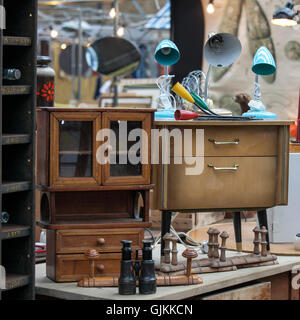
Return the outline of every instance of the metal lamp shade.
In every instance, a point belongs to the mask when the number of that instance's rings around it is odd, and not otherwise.
[[[271,21],[273,24],[281,26],[292,26],[297,25],[297,21],[293,19],[296,15],[296,12],[293,10],[294,4],[292,1],[288,1],[290,2],[287,2],[284,8],[281,8],[275,11],[273,15],[273,17]]]
[[[177,63],[180,57],[180,53],[177,47],[172,41],[168,40],[162,40],[158,45],[155,51],[155,60],[161,65],[168,66]]]
[[[254,57],[252,65],[252,71],[256,74],[260,75],[264,75],[264,76],[273,74],[276,70],[276,66],[275,61],[272,55],[268,49],[266,47],[262,46],[257,51]]]
[[[237,37],[231,34],[227,33],[218,33],[210,37],[206,43],[204,49],[204,55],[206,59],[212,66],[219,67],[225,67],[232,64],[239,56],[241,52],[242,48],[241,44]]]

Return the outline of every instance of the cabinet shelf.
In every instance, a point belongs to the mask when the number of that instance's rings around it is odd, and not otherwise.
[[[142,228],[147,228],[152,226],[151,222],[146,222],[141,219],[135,219],[121,218],[119,219],[109,219],[111,220],[103,219],[94,219],[70,221],[68,220],[62,220],[58,221],[54,224],[50,224],[46,222],[42,221],[37,221],[37,225],[43,228],[55,230],[62,229],[96,229],[119,228],[133,228],[137,227]]]
[[[14,85],[11,85],[7,86],[2,86],[1,91],[2,95],[23,95],[30,94],[31,92],[31,86],[29,85],[20,85],[12,86]]]
[[[6,46],[30,46],[32,45],[32,41],[31,37],[13,36],[4,36],[3,39],[3,45]]]
[[[9,274],[8,274],[6,276],[6,289],[2,291],[4,291],[9,290],[17,288],[28,285],[30,282],[30,276],[28,275]]]
[[[28,134],[3,134],[2,137],[2,145],[22,144],[26,144],[31,142],[31,136]]]
[[[1,237],[2,240],[15,238],[25,237],[30,235],[30,227],[28,226],[23,226],[17,225],[10,224],[6,225],[2,225],[1,236]]]
[[[156,186],[153,184],[149,184],[145,185],[139,184],[141,185],[130,185],[126,186],[122,185],[111,185],[105,186],[101,185],[97,186],[83,186],[85,185],[77,186],[60,186],[52,187],[42,186],[38,185],[37,188],[42,191],[49,192],[56,192],[85,191],[109,191],[128,190],[132,190],[136,191],[143,190],[150,190],[154,188]]]
[[[5,182],[5,181],[2,183],[1,190],[3,194],[8,193],[19,192],[23,191],[27,191],[31,189],[32,185],[30,181],[11,182]]]

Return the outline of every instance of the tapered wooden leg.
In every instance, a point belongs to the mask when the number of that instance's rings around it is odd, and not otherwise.
[[[165,234],[170,232],[171,221],[172,213],[171,211],[162,211],[161,216],[161,257],[165,256],[164,255],[165,242],[164,242],[163,238]]]
[[[264,226],[267,230],[268,232],[268,228],[267,211],[265,210],[260,210],[262,211],[257,211],[257,215],[260,227],[261,229]],[[267,251],[271,251],[270,250],[269,233],[269,231],[266,236],[267,246]]]
[[[235,234],[236,248],[238,252],[242,252],[242,238],[241,221],[241,212],[233,212],[233,216],[234,230]]]

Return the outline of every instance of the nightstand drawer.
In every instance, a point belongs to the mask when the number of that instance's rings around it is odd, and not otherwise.
[[[192,150],[190,155],[195,156],[272,156],[276,156],[278,153],[278,128],[274,126],[211,126],[203,128],[204,134],[196,135],[196,127],[185,128],[185,130],[193,129],[192,135],[193,137],[186,140],[188,141],[192,141]],[[174,150],[174,144],[181,145],[174,139],[170,139],[170,156],[176,156],[177,150]],[[182,153],[184,149],[184,136],[183,129],[181,129],[182,137]],[[200,150],[199,146],[203,146],[204,142],[204,148],[203,150],[204,154],[199,154]],[[196,145],[199,147],[197,152]],[[202,128],[201,127],[197,127],[198,130]]]
[[[182,165],[178,164],[173,164],[173,158],[167,169],[167,181],[165,181],[164,192],[167,196],[162,207],[170,210],[183,209],[192,209],[245,208],[269,207],[275,205],[275,200],[277,180],[277,157],[199,157],[196,170],[195,165],[189,166],[183,161]],[[190,169],[189,173],[186,169]]]
[[[89,262],[86,258],[84,254],[66,254],[64,255],[57,255],[56,260],[56,269],[55,280],[60,282],[77,281],[89,275]],[[106,253],[104,254],[100,254],[100,258],[95,261],[95,276],[118,276],[120,273],[120,267],[121,253],[110,254]]]
[[[140,228],[136,229],[84,229],[62,230],[57,230],[56,241],[56,253],[83,253],[90,248],[94,248],[100,252],[115,252],[120,253],[122,247],[121,240],[132,240],[132,247],[134,248],[141,247],[144,236],[144,229]]]

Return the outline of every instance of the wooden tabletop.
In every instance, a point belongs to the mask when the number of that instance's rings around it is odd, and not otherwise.
[[[300,264],[300,257],[288,256],[278,256],[278,265],[259,267],[240,269],[236,271],[213,273],[202,274],[203,284],[188,286],[178,286],[158,287],[156,293],[151,295],[139,295],[137,289],[137,294],[130,296],[125,296],[119,295],[117,287],[107,288],[88,288],[78,287],[76,283],[56,283],[50,280],[46,276],[46,264],[36,264],[36,294],[69,300],[122,300],[126,299],[133,300],[178,300],[209,293],[226,288],[263,278],[290,271],[295,266]],[[158,256],[161,248],[158,245],[153,252],[154,260],[159,261]],[[239,253],[227,252],[228,256],[240,255]],[[183,246],[179,244],[179,254],[183,250]]]
[[[75,107],[71,106],[69,107],[41,107],[37,108],[37,111],[61,112],[71,111],[90,112],[96,112],[94,111],[103,112],[118,112],[122,111],[123,112],[132,112],[143,113],[147,112],[149,113],[154,112],[157,110],[152,108],[131,107],[95,107],[90,107],[92,106],[86,107]]]
[[[288,120],[256,120],[240,121],[232,120],[234,121],[224,120],[171,120],[173,119],[167,120],[157,120],[153,122],[157,126],[197,126],[238,126],[245,125],[249,126],[256,125],[273,126],[280,125],[290,125],[294,124],[294,121]]]

